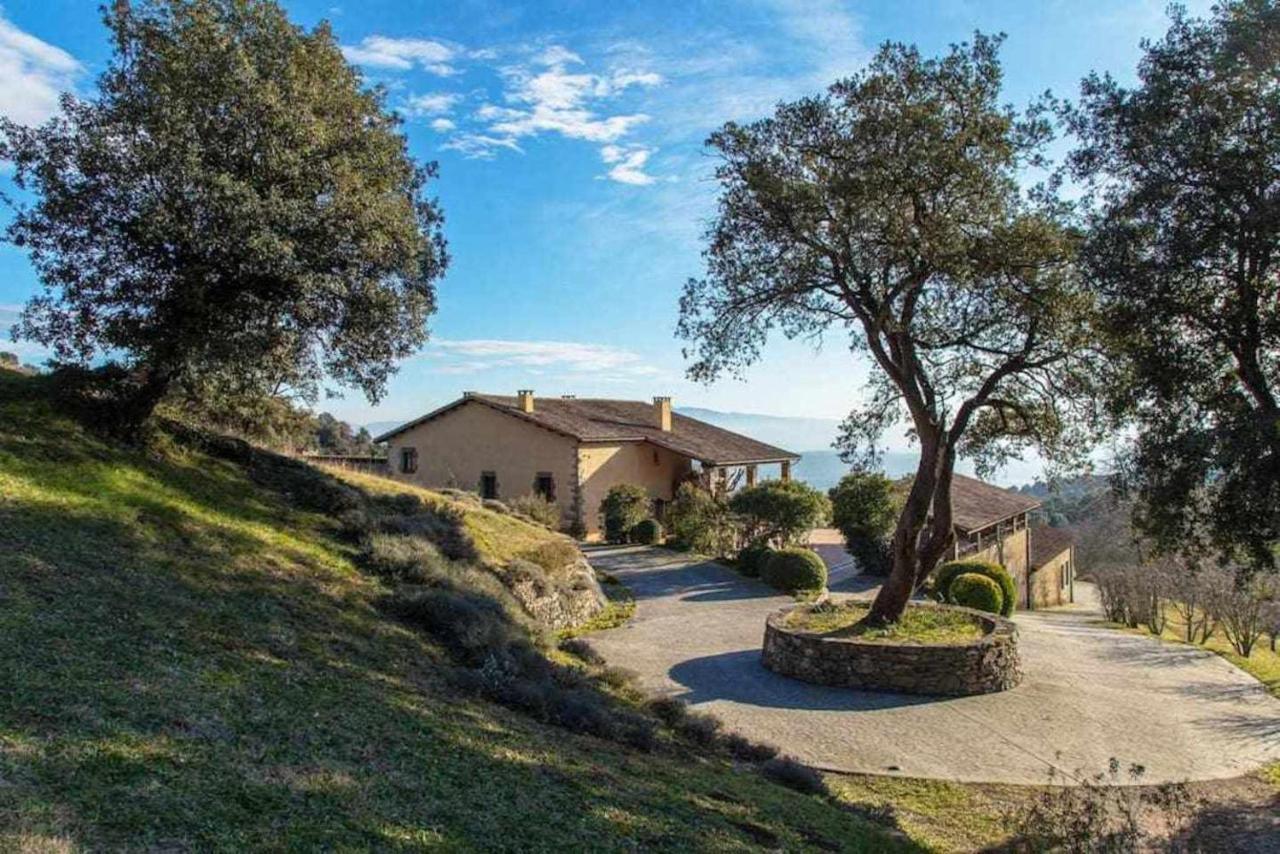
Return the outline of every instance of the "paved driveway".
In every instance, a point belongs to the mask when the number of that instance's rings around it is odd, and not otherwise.
[[[967,698],[931,698],[813,686],[765,671],[759,660],[765,615],[791,601],[714,563],[696,561],[667,550],[635,547],[592,551],[591,564],[619,576],[638,596],[637,614],[627,626],[592,636],[592,643],[611,663],[636,670],[646,690],[676,695],[719,716],[730,728],[824,769],[980,782],[1044,783],[1050,770],[1091,774],[1104,769],[1111,757],[1145,766],[1144,783],[1236,777],[1280,757],[1280,701],[1269,696],[1254,679],[1213,654],[1098,627],[1096,613],[1088,609],[1030,612],[1017,616],[1026,679],[1013,691]],[[845,574],[833,584],[834,591],[866,595],[856,576]]]

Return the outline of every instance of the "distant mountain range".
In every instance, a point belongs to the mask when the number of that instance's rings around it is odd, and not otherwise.
[[[831,447],[838,433],[839,420],[833,419],[727,412],[697,407],[676,407],[677,412],[800,454],[802,458],[794,473],[796,477],[824,490],[834,486],[849,468]],[[1026,462],[1014,461],[992,480],[1003,485],[1034,482],[1040,477],[1042,467],[1038,460]],[[915,472],[919,455],[912,452],[894,451],[884,454],[882,466],[887,475],[894,478]],[[377,436],[399,425],[404,421],[377,421],[365,425],[372,435]],[[962,462],[957,468],[963,473],[972,474],[972,467]]]

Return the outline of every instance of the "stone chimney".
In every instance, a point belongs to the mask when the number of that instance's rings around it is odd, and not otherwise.
[[[654,407],[655,426],[664,432],[670,432],[672,428],[672,410],[671,397],[653,397]]]
[[[518,390],[517,395],[518,407],[521,412],[526,413],[530,413],[534,412],[534,391],[525,389],[523,390]]]

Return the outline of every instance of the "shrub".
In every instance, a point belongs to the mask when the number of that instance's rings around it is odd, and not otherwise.
[[[473,666],[482,666],[491,658],[505,666],[517,653],[513,647],[529,644],[528,637],[499,603],[492,598],[474,593],[466,593],[440,588],[426,588],[395,597],[389,603],[389,609],[399,617],[423,629],[452,652],[458,661]]]
[[[741,761],[757,763],[767,761],[775,758],[779,752],[778,748],[767,744],[754,742],[737,733],[725,733],[721,739],[721,744],[734,758]]]
[[[688,714],[688,708],[685,702],[675,697],[657,697],[649,701],[646,705],[647,710],[669,727],[676,728]]]
[[[663,533],[661,523],[652,518],[646,518],[637,523],[631,530],[630,537],[633,542],[652,545],[661,541]]]
[[[821,557],[812,550],[803,548],[790,548],[776,551],[766,563],[762,575],[764,581],[777,589],[790,593],[821,590],[825,587],[827,580],[827,569]]]
[[[604,657],[584,638],[567,638],[560,641],[559,649],[578,658],[586,664],[598,666],[603,665],[605,661]]]
[[[624,543],[635,526],[647,516],[649,508],[649,500],[647,492],[641,487],[631,484],[619,484],[610,489],[601,503],[599,511],[606,540],[611,543]]]
[[[384,532],[424,537],[437,546],[443,554],[451,560],[474,560],[476,556],[474,544],[465,529],[465,512],[450,505],[440,505],[432,508],[422,507],[419,511],[386,516],[381,519],[380,526]]]
[[[624,689],[630,687],[638,677],[636,671],[627,668],[616,666],[607,666],[600,672],[599,677],[604,684],[615,689]]]
[[[825,781],[818,771],[790,757],[776,757],[765,762],[761,769],[766,777],[780,784],[797,791],[808,794],[825,795],[830,794]]]
[[[770,480],[738,491],[729,500],[729,508],[741,517],[746,537],[752,541],[775,541],[784,547],[802,542],[813,529],[823,523],[830,515],[830,503],[825,495],[801,481]]]
[[[882,474],[854,472],[843,477],[838,485],[830,490],[829,495],[832,506],[832,523],[842,534],[849,552],[857,562],[862,572],[874,575],[887,575],[893,566],[889,538],[900,509],[900,500],[894,490],[892,481]]]
[[[668,526],[677,544],[692,551],[717,557],[723,557],[734,554],[737,548],[739,537],[738,527],[725,498],[713,494],[695,482],[687,481],[677,488],[676,495],[667,512]]]
[[[510,507],[505,503],[497,499],[484,499],[482,502],[482,508],[504,515],[510,515],[512,511]]]
[[[959,574],[951,583],[948,596],[950,602],[956,605],[972,608],[994,614],[1000,614],[1003,608],[1003,594],[998,584],[987,576],[972,572]]]
[[[430,542],[420,537],[392,534],[374,533],[365,538],[360,561],[363,568],[370,573],[390,582],[424,583],[449,571],[447,560],[437,547]]]
[[[678,734],[690,741],[701,746],[711,746],[716,740],[722,725],[720,720],[714,716],[706,713],[686,711],[684,715],[673,727]]]
[[[1004,616],[1010,616],[1013,612],[1017,598],[1017,587],[1012,577],[1004,567],[992,562],[972,560],[944,562],[935,572],[933,585],[935,594],[941,601],[951,602],[950,589],[952,582],[962,574],[973,573],[985,576],[997,584],[1002,594],[1002,601],[999,613]]]
[[[520,554],[521,558],[539,565],[549,574],[553,576],[563,574],[565,568],[577,562],[582,556],[577,546],[572,542],[566,539],[556,539],[547,541],[531,549],[526,550]]]
[[[768,560],[773,556],[774,550],[765,543],[752,543],[742,549],[738,554],[737,565],[738,570],[745,576],[753,578],[760,577]]]
[[[550,529],[555,530],[559,527],[561,519],[561,512],[558,504],[549,500],[540,494],[530,493],[513,499],[510,503],[510,510],[529,518]]]

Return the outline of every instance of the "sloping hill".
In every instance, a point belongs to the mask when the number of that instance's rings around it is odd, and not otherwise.
[[[431,847],[540,850],[827,848],[890,850],[903,844],[862,818],[814,797],[797,794],[716,756],[693,754],[669,739],[650,753],[547,725],[451,687],[449,650],[379,608],[389,588],[359,570],[356,550],[335,518],[307,510],[238,464],[163,436],[146,452],[105,443],[51,408],[43,379],[4,374],[0,387],[0,849],[419,849]],[[541,536],[533,527],[493,514],[472,519],[478,549],[513,549],[518,538]]]

